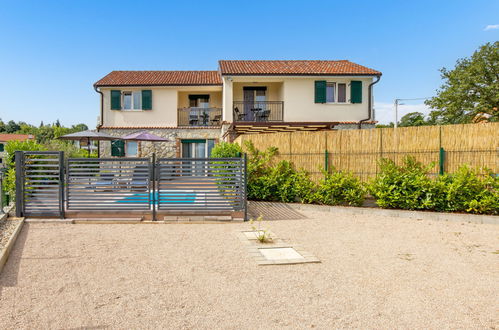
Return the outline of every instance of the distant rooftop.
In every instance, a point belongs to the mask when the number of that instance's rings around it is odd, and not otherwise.
[[[4,133],[0,133],[0,140],[1,142],[16,141],[25,141],[29,139],[34,139],[34,136],[30,134],[14,134]]]

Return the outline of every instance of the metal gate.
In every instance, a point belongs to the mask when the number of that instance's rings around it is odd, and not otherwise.
[[[28,152],[16,151],[15,155],[16,173],[16,216],[49,216],[64,217],[63,194],[64,185],[63,164],[63,152]]]
[[[92,211],[135,210],[149,210],[151,206],[151,187],[150,183],[151,163],[148,158],[71,158],[67,160],[66,173],[66,204],[67,210]]]
[[[156,219],[157,212],[163,213],[185,211],[204,215],[203,211],[218,212],[246,212],[246,158],[162,158],[155,161],[155,155],[151,158],[71,158],[64,162],[63,152],[30,152],[16,151],[16,216],[56,216],[64,218],[66,211],[90,212],[115,211],[118,217],[120,212],[140,211],[152,214],[152,219]]]

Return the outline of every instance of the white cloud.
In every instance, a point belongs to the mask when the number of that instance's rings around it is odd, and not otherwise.
[[[499,29],[499,24],[495,24],[497,25],[487,25],[484,29],[484,31],[486,31],[494,29]]]
[[[387,124],[395,121],[395,108],[393,103],[385,103],[377,102],[374,104],[375,114],[375,119],[381,124]],[[426,115],[430,113],[431,109],[423,103],[418,104],[406,104],[398,106],[398,120],[400,120],[405,114],[413,112],[420,112]]]

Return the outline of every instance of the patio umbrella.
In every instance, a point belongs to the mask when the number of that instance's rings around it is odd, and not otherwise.
[[[159,142],[171,142],[171,141],[167,139],[153,134],[146,131],[140,131],[142,132],[138,132],[127,135],[121,137],[122,140],[135,141],[140,141]],[[155,151],[154,142],[153,147],[155,153]]]
[[[104,133],[91,130],[85,130],[87,131],[83,131],[64,135],[58,138],[59,139],[64,140],[83,141],[87,141],[88,155],[89,158],[90,156],[90,141],[113,140],[120,139]]]

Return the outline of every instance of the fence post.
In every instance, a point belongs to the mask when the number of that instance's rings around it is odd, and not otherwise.
[[[3,208],[4,208],[4,199],[3,182],[3,178],[4,174],[2,170],[2,168],[0,168],[0,215],[4,214]]]
[[[440,147],[439,154],[439,174],[442,175],[444,174],[445,170],[445,151],[443,147]]]
[[[327,174],[330,171],[328,171],[329,169],[329,158],[328,151],[329,150],[325,149],[324,162],[324,168]]]
[[[65,218],[65,198],[64,200],[65,192],[65,179],[64,181],[65,175],[64,170],[65,168],[64,163],[65,165],[64,158],[64,152],[60,150],[59,155],[59,202],[60,214],[60,218],[63,219]]]
[[[244,185],[243,197],[244,215],[244,221],[247,221],[248,219],[247,204],[247,157],[246,153],[243,153],[243,165]]]
[[[23,172],[23,151],[15,151],[15,167],[16,173],[15,184],[16,190],[15,201],[16,213],[16,217],[22,217],[23,215],[23,177],[24,173]]]
[[[150,197],[152,204],[152,221],[156,221],[156,200],[155,202],[156,196],[156,186],[155,182],[156,172],[156,155],[154,152],[152,155],[152,160],[150,177],[152,182],[152,194],[150,191]],[[159,196],[159,190],[158,192],[158,198]]]

